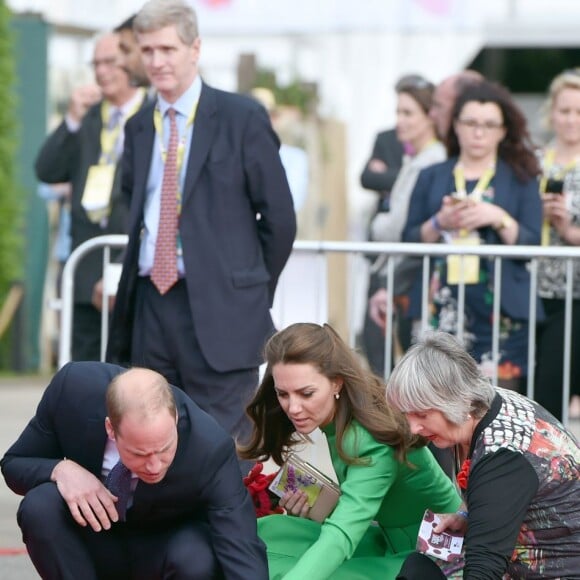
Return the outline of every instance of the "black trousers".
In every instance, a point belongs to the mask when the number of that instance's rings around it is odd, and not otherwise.
[[[138,283],[136,312],[132,343],[132,364],[153,369],[160,373],[172,384],[184,390],[201,408],[214,417],[221,426],[233,436],[244,440],[251,432],[251,424],[245,413],[246,406],[250,401],[258,385],[258,368],[236,370],[229,372],[219,372],[210,367],[204,357],[197,338],[196,329],[189,305],[186,281],[182,279],[162,297],[149,278],[141,278]]]
[[[223,577],[212,548],[208,525],[203,522],[178,523],[174,526],[165,524],[152,527],[127,523],[115,523],[109,531],[95,532],[91,529],[79,526],[73,519],[67,506],[54,483],[45,483],[38,486],[26,494],[19,507],[17,518],[30,557],[40,576],[45,580],[158,580],[162,578],[171,578],[175,580],[204,580]]]
[[[564,325],[565,303],[563,299],[542,299],[543,304],[546,314],[546,320],[538,327],[537,348],[537,362],[535,380],[535,400],[561,421],[562,417],[562,396],[564,352]],[[572,338],[570,368],[570,384],[571,394],[580,394],[580,300],[573,300],[572,311]]]
[[[437,565],[429,558],[423,554],[415,553],[408,556],[395,580],[445,580],[446,577]]]
[[[72,343],[71,353],[73,361],[99,361],[101,352],[101,312],[96,309],[92,304],[86,303],[74,303]]]

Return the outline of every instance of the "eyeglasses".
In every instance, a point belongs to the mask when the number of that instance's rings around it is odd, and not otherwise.
[[[462,125],[472,130],[480,129],[484,132],[489,132],[500,129],[504,127],[503,123],[500,123],[492,121],[488,121],[481,123],[474,119],[458,119],[457,122]]]

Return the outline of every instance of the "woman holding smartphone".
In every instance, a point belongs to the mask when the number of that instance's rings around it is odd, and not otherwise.
[[[545,106],[547,126],[553,131],[554,138],[540,154],[542,174],[540,185],[543,200],[544,220],[542,230],[542,244],[555,246],[580,245],[580,69],[566,70],[552,80]],[[540,259],[538,273],[538,286],[547,318],[539,330],[535,395],[538,402],[558,418],[562,419],[563,352],[566,276],[566,260],[555,258]],[[580,420],[580,268],[574,260],[573,267],[572,354],[570,358],[570,382],[572,393],[569,417]]]
[[[452,333],[458,332],[458,284],[465,283],[465,325],[463,330],[466,347],[484,369],[498,363],[499,385],[518,389],[527,372],[528,331],[530,278],[524,261],[502,259],[499,361],[494,361],[492,351],[492,326],[494,275],[493,261],[468,256],[462,262],[453,253],[454,246],[488,244],[527,245],[540,243],[542,211],[537,179],[539,168],[529,137],[525,119],[506,89],[494,83],[483,81],[465,89],[456,100],[446,144],[449,160],[422,170],[412,194],[407,221],[403,233],[403,242],[449,243],[450,257],[434,260],[429,299],[432,305],[431,326]],[[411,295],[410,313],[415,320],[421,316],[421,281],[417,280]]]

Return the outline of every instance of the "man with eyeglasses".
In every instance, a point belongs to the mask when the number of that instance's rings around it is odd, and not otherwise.
[[[48,183],[71,182],[71,226],[72,250],[95,236],[124,232],[125,212],[120,202],[120,174],[118,162],[124,148],[124,122],[143,105],[145,91],[130,85],[128,74],[119,66],[120,54],[118,33],[105,33],[96,41],[92,63],[96,84],[81,86],[73,91],[65,118],[53,133],[48,136],[37,157],[35,165],[36,175],[40,181]],[[92,252],[82,260],[76,270],[73,321],[72,360],[99,360],[101,356],[101,295],[97,292],[102,274],[102,252]]]

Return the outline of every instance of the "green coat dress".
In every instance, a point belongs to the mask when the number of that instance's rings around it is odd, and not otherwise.
[[[267,547],[271,580],[322,580],[330,578],[334,580],[390,579],[395,578],[406,556],[415,548],[418,531],[425,509],[446,513],[457,511],[461,501],[452,483],[440,468],[430,451],[426,447],[411,451],[407,457],[412,466],[396,461],[394,449],[378,442],[359,424],[354,421],[344,437],[344,448],[349,455],[370,461],[364,465],[347,465],[340,458],[337,451],[334,424],[323,429],[327,437],[333,465],[339,481],[342,494],[335,509],[322,525],[304,518],[282,515],[267,516],[258,520],[258,530]]]

